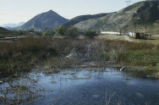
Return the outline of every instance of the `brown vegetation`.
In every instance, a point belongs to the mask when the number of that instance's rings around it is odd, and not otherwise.
[[[142,43],[137,43],[122,41],[103,40],[97,39],[83,39],[79,40],[65,39],[54,39],[46,37],[35,38],[29,37],[31,38],[20,39],[9,43],[1,42],[0,43],[0,71],[1,75],[6,76],[16,74],[23,72],[27,72],[31,70],[35,65],[41,65],[41,63],[48,64],[50,70],[50,68],[55,70],[64,68],[68,68],[73,66],[77,66],[85,62],[96,62],[101,63],[102,61],[103,65],[105,61],[111,61],[111,63],[119,64],[123,65],[144,66],[152,67],[154,68],[158,68],[159,64],[158,60],[159,58],[159,46],[157,45]]]

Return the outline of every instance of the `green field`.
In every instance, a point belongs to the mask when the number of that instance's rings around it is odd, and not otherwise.
[[[101,39],[114,40],[119,40],[133,42],[140,43],[144,43],[155,44],[159,44],[159,35],[152,36],[151,39],[145,39],[147,40],[141,39],[136,39],[126,36],[112,35],[101,35],[97,37],[97,38]]]

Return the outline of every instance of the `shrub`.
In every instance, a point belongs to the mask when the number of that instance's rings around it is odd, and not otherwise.
[[[85,36],[87,36],[89,38],[93,38],[98,35],[96,31],[89,30],[85,32]]]
[[[73,38],[74,39],[78,37],[79,36],[79,32],[78,32],[77,28],[73,27],[69,27],[68,29],[67,27],[66,36],[69,38]]]
[[[54,36],[55,32],[52,30],[48,30],[46,31],[45,31],[41,34],[44,36]]]
[[[55,34],[55,35],[59,35],[64,36],[66,32],[67,28],[63,26],[61,26],[59,27],[54,30]]]
[[[77,28],[70,26],[72,27],[67,27],[61,26],[55,29],[55,31],[56,35],[65,36],[63,37],[72,38],[74,39],[78,37],[79,33],[79,30],[78,32]]]

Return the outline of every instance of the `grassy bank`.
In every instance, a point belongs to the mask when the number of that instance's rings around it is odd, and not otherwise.
[[[31,38],[27,38],[10,42],[0,42],[0,74],[3,76],[5,76],[17,74],[23,72],[27,72],[31,70],[34,65],[39,63],[39,61],[46,59],[49,55],[50,54],[54,55],[57,53],[54,50],[54,49],[49,48],[50,39],[46,38],[33,38],[29,37]]]
[[[159,60],[158,62],[159,56],[159,45],[150,44],[146,43],[139,43],[123,41],[106,41],[109,43],[109,47],[110,51],[109,52],[105,52],[104,56],[108,56],[108,59],[112,60],[109,58],[112,56],[114,56],[114,61],[117,61],[115,62],[123,65],[144,66],[154,66],[154,67],[158,66]]]
[[[147,67],[149,69],[159,69],[159,60],[158,62],[159,56],[159,45],[150,44],[142,43],[129,42],[125,41],[94,39],[83,39],[79,40],[65,39],[59,39],[44,37],[37,38],[33,38],[29,38],[21,39],[9,42],[0,42],[0,74],[4,76],[12,75],[25,72],[29,72],[34,67],[37,65],[41,65],[44,64],[48,70],[48,72],[53,70],[55,71],[58,69],[68,68],[73,66],[77,66],[80,65],[85,62],[98,62],[99,64],[103,63],[103,65],[105,61],[109,61],[112,63],[124,65],[141,66]]]

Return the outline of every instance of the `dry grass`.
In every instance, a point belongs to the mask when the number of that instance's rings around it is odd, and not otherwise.
[[[49,47],[50,40],[46,38],[33,38],[29,37],[31,38],[27,38],[19,40],[18,40],[8,43],[4,42],[0,42],[0,74],[4,76],[12,75],[16,74],[20,72],[25,72],[30,71],[33,66],[41,60],[46,59],[49,54],[56,54],[55,50],[50,48]]]
[[[0,43],[0,71],[1,75],[6,76],[16,74],[22,72],[27,72],[31,70],[34,66],[40,64],[40,66],[42,62],[46,64],[47,65],[52,65],[48,68],[52,68],[56,71],[59,69],[73,66],[73,65],[77,66],[82,63],[87,62],[93,61],[98,62],[102,62],[109,61],[123,65],[146,66],[157,69],[159,68],[158,63],[159,65],[159,60],[158,62],[159,56],[159,45],[152,44],[146,43],[140,43],[117,40],[89,39],[71,40],[73,39],[59,39],[53,38],[55,39],[44,37],[37,38],[33,38],[29,37],[31,38],[27,38],[10,42],[11,43],[1,42]],[[71,52],[75,52],[76,57],[70,58],[65,57],[71,53]]]

